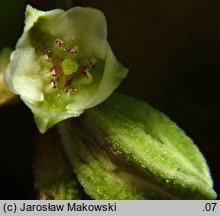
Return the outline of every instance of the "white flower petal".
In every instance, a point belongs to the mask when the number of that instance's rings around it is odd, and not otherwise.
[[[113,92],[118,86],[120,84],[121,80],[125,78],[128,72],[128,69],[124,68],[114,55],[109,45],[107,44],[107,50],[105,63],[103,76],[100,83],[99,84],[97,89],[94,94],[94,91],[86,92],[88,93],[81,95],[83,94],[76,95],[74,102],[70,104],[66,107],[68,111],[69,112],[73,114],[75,116],[79,116],[84,110],[95,106],[101,103],[110,96]]]
[[[20,95],[23,100],[29,100],[32,102],[37,101],[41,101],[44,99],[42,91],[42,87],[40,75],[39,73],[40,69],[40,65],[38,61],[33,48],[29,47],[30,48],[22,48],[18,49],[11,54],[10,61],[7,70],[5,74],[5,79],[7,84],[11,90],[15,93]]]
[[[105,57],[106,47],[107,29],[106,20],[104,14],[100,11],[96,9],[90,8],[74,7],[63,14],[55,21],[57,22],[52,23],[50,27],[51,33],[54,35],[60,35],[68,44],[74,43],[78,44],[85,56],[95,56],[102,59]]]
[[[24,32],[23,34],[19,40],[16,46],[16,48],[27,46],[31,45],[30,44],[29,32],[30,30],[38,20],[41,16],[42,17],[49,19],[54,19],[58,17],[60,15],[64,13],[64,11],[60,9],[57,9],[46,12],[35,9],[29,5],[27,5],[26,10],[25,17],[26,15],[25,24]]]

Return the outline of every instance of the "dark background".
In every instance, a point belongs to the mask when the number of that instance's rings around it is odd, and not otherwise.
[[[120,86],[119,91],[126,94],[146,101],[165,113],[179,125],[194,141],[198,145],[208,162],[214,182],[215,190],[220,193],[220,168],[219,164],[220,152],[219,141],[220,125],[220,84],[219,80],[220,66],[220,2],[216,0],[169,0],[165,1],[159,0],[138,0],[134,1],[116,0],[81,0],[76,2],[77,5],[90,6],[101,9],[105,13],[108,25],[108,38],[112,48],[118,58],[130,71],[129,75]],[[0,199],[35,199],[32,171],[32,154],[35,138],[38,134],[34,125],[32,115],[28,108],[22,104],[0,107],[0,168],[2,187],[0,194]],[[21,1],[8,0],[0,2],[0,25],[1,29],[0,40],[0,47],[9,46],[13,47],[22,32],[25,4],[28,2],[39,9],[47,9],[54,8],[54,1],[44,0]]]

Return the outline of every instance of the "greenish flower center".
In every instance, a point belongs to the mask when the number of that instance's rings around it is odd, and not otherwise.
[[[96,66],[96,58],[83,58],[80,54],[79,48],[76,44],[74,47],[66,47],[65,42],[60,39],[55,39],[53,48],[45,53],[40,57],[45,69],[46,65],[47,71],[43,70],[43,75],[44,81],[46,85],[45,92],[47,93],[51,93],[55,91],[59,91],[59,93],[62,91],[66,93],[76,93],[78,84],[80,85],[80,79],[87,79],[87,81],[82,84],[88,84],[92,81],[92,77],[91,73]],[[73,80],[77,81],[74,87]]]

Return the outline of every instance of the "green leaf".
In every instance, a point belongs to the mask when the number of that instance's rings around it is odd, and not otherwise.
[[[146,103],[135,99],[120,95],[114,94],[110,98],[100,105],[86,111],[81,117],[76,120],[69,120],[58,125],[62,141],[64,145],[66,153],[80,182],[83,186],[85,191],[92,197],[96,199],[216,199],[216,194],[212,187],[213,185],[208,166],[203,156],[198,148],[188,136],[173,122],[166,116]]]

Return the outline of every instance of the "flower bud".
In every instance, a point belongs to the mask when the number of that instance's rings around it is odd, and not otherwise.
[[[64,145],[66,153],[72,165],[78,179],[86,192],[94,199],[216,199],[216,192],[212,189],[213,185],[208,166],[203,156],[198,148],[188,136],[173,122],[166,116],[146,103],[135,99],[120,95],[114,94],[110,98],[100,105],[88,110],[79,118],[63,122],[58,126],[62,141]]]
[[[93,107],[105,100],[117,87],[121,81],[127,74],[127,69],[122,66],[117,60],[112,51],[107,41],[107,30],[105,17],[101,11],[90,8],[75,7],[65,12],[60,9],[45,12],[34,9],[30,6],[27,6],[26,13],[26,18],[24,31],[16,46],[16,50],[12,53],[10,63],[5,74],[6,81],[9,87],[14,93],[18,94],[21,98],[31,109],[34,114],[36,123],[40,131],[43,133],[58,122],[71,117],[79,116],[85,109]]]

